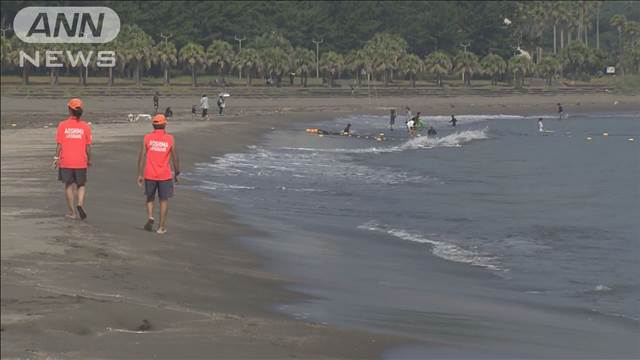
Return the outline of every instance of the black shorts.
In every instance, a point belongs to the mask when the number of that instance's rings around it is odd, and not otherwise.
[[[207,115],[208,109],[203,108],[202,111],[202,117],[208,116]]]
[[[74,183],[78,186],[84,186],[86,182],[87,178],[87,169],[85,168],[80,169],[64,168],[59,168],[58,180],[66,184],[67,185],[74,184]]]
[[[148,200],[154,200],[156,191],[160,200],[166,200],[173,196],[173,180],[171,179],[162,181],[154,180],[149,180],[145,179],[145,194]]]

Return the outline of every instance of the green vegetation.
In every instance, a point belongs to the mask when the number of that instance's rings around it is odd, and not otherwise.
[[[522,88],[528,76],[541,76],[550,87],[558,77],[576,81],[587,81],[604,75],[605,66],[616,66],[618,75],[635,75],[640,73],[640,2],[628,1],[609,2],[595,1],[495,1],[419,2],[400,1],[360,2],[301,1],[259,2],[164,2],[160,1],[132,2],[107,1],[99,3],[115,10],[124,24],[117,39],[110,43],[97,46],[64,46],[60,44],[51,47],[23,43],[9,32],[1,40],[3,80],[8,75],[19,75],[23,84],[29,84],[31,75],[47,75],[52,86],[67,82],[59,79],[77,75],[79,85],[88,85],[90,76],[104,76],[106,84],[155,84],[160,77],[164,86],[189,74],[192,87],[197,86],[199,78],[207,83],[230,84],[241,81],[252,87],[254,79],[263,78],[275,86],[284,86],[283,78],[289,77],[288,86],[340,86],[340,79],[351,79],[353,85],[361,86],[362,82],[412,86],[428,80],[442,86],[456,75],[466,87],[487,81],[493,86],[503,83]],[[63,50],[63,56],[55,54],[64,68],[35,68],[26,62],[24,67],[19,66],[21,50],[29,55],[46,50]],[[28,1],[2,1],[2,27],[6,29],[19,9],[44,3]],[[67,50],[73,52],[94,50],[93,62],[86,68],[72,64],[66,55]],[[97,68],[95,51],[112,49],[117,55],[116,68]],[[239,51],[236,36],[246,38]],[[321,40],[318,55],[312,40]],[[54,1],[45,3],[51,6],[64,3]],[[314,79],[317,70],[322,80]]]

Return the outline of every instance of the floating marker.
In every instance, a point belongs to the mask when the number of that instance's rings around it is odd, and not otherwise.
[[[629,138],[628,141],[633,142],[636,140],[633,138]]]
[[[606,136],[610,135],[607,133],[609,132],[605,132],[601,135]]]
[[[590,140],[588,141],[592,140],[592,137],[587,137],[586,140]]]

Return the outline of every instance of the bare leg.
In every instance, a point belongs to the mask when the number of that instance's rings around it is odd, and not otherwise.
[[[151,199],[147,199],[146,205],[147,211],[148,219],[152,219],[153,217],[154,200],[153,198]]]
[[[85,195],[86,193],[86,185],[85,187],[84,185],[77,188],[78,198],[78,206],[79,206],[83,207]]]
[[[76,214],[75,215],[74,200],[74,184],[66,184],[65,186],[66,202],[67,200],[68,211],[67,216],[74,218],[75,218]]]
[[[161,198],[160,203],[160,219],[159,228],[163,230],[165,229],[167,216],[168,212],[168,199],[162,200]]]

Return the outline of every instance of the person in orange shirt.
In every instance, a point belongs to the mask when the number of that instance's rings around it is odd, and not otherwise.
[[[87,216],[84,207],[84,200],[86,191],[87,169],[91,164],[91,129],[88,123],[81,119],[84,107],[83,102],[79,99],[75,98],[70,100],[67,104],[70,116],[65,120],[61,121],[57,128],[56,139],[57,144],[56,153],[54,157],[54,166],[58,168],[58,180],[64,183],[68,210],[66,217],[76,219],[76,210],[81,219],[85,219]],[[74,209],[74,198],[77,192],[77,205]]]
[[[156,114],[152,120],[154,131],[144,136],[144,139],[139,152],[138,169],[138,176],[137,181],[140,188],[144,183],[148,220],[144,227],[145,230],[152,231],[154,222],[153,213],[156,192],[157,192],[160,204],[160,220],[158,228],[156,232],[160,235],[166,233],[166,222],[168,211],[168,199],[173,196],[173,179],[178,183],[179,169],[179,160],[173,136],[166,133],[166,129],[167,120],[164,114]],[[171,156],[176,176],[172,177],[171,167],[168,161]]]

